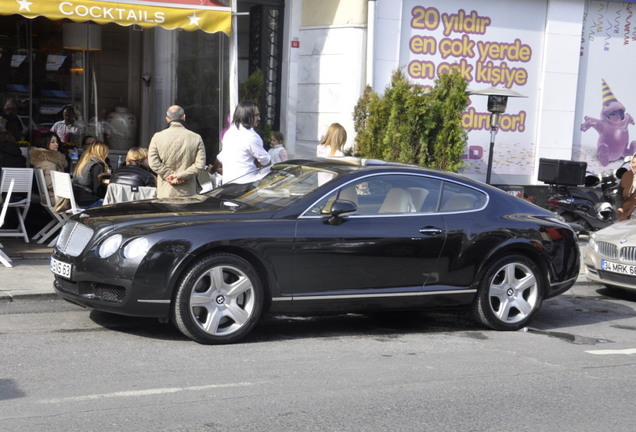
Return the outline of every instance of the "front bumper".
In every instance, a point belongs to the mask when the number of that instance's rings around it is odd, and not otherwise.
[[[100,259],[92,249],[77,257],[71,257],[61,253],[56,249],[52,255],[54,259],[71,266],[67,277],[55,274],[54,279],[54,289],[64,299],[82,306],[102,311],[124,315],[146,317],[169,317],[175,271],[178,267],[183,255],[149,251],[147,255],[137,260],[125,260],[118,253],[106,259]]]
[[[636,291],[636,275],[623,274],[602,269],[601,262],[603,258],[597,253],[589,248],[586,248],[584,262],[585,276],[589,281],[603,285],[613,286]]]
[[[101,311],[124,315],[144,317],[157,317],[161,318],[168,317],[170,312],[170,300],[163,299],[140,299],[134,295],[133,289],[97,281],[72,281],[59,276],[54,277],[54,289],[59,296],[72,303],[85,307]]]

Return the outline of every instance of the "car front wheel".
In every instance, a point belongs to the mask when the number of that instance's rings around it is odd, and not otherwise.
[[[529,259],[520,255],[513,255],[501,259],[493,263],[486,271],[480,283],[473,307],[476,318],[486,326],[498,330],[517,330],[526,326],[538,312],[542,298],[542,276],[537,266]]]
[[[262,310],[264,292],[260,279],[251,265],[245,259],[229,254],[216,254],[205,258],[191,266],[178,285],[174,304],[173,317],[175,324],[183,334],[200,343],[207,344],[219,344],[236,342],[247,334],[257,322]]]

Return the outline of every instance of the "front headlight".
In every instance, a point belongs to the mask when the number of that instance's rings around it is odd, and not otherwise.
[[[99,248],[98,253],[101,258],[107,258],[112,255],[118,250],[121,245],[122,241],[122,237],[120,234],[116,234],[103,241]]]
[[[123,250],[123,254],[124,258],[128,259],[132,259],[142,255],[145,255],[148,251],[148,240],[144,237],[139,237],[127,243]]]
[[[597,246],[595,238],[596,236],[596,234],[592,234],[589,238],[587,246],[592,249],[592,250],[597,251],[596,246]]]

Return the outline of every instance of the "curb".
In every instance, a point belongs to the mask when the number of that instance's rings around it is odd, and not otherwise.
[[[0,303],[10,303],[18,301],[33,300],[51,300],[62,299],[54,292],[50,293],[27,293],[13,294],[9,293],[5,294],[0,294]]]

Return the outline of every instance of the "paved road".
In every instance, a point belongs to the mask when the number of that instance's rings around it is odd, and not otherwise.
[[[0,302],[0,430],[13,431],[222,431],[317,431],[503,431],[632,431],[635,417],[632,403],[636,398],[636,294],[614,292],[591,284],[578,284],[566,295],[547,301],[532,328],[517,332],[494,332],[477,327],[463,309],[445,312],[356,315],[308,318],[274,317],[263,321],[245,343],[227,346],[202,346],[186,339],[170,325],[163,325],[154,320],[121,317],[85,310],[61,301]]]

